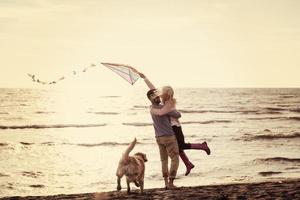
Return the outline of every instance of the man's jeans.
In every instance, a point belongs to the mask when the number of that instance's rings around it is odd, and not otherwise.
[[[156,137],[156,141],[158,145],[160,153],[161,162],[162,166],[162,174],[164,178],[168,178],[167,177],[171,178],[175,178],[176,176],[179,164],[179,150],[177,142],[175,135],[171,135],[173,136],[166,136]],[[169,156],[171,160],[170,172],[169,174],[168,165],[168,156]]]

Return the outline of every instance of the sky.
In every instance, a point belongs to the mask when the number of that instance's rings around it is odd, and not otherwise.
[[[156,85],[170,85],[176,87],[199,87],[203,88],[228,87],[300,87],[300,0],[106,0],[0,0],[0,88],[7,87],[41,87],[31,81],[26,74],[31,73],[46,81],[50,81],[94,63],[99,66],[80,77],[67,80],[54,87],[82,87],[123,88],[130,86],[110,71],[98,64],[102,62],[110,62],[130,64],[145,74]],[[140,80],[136,87],[143,87]]]

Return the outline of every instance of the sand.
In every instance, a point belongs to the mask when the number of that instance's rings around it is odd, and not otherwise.
[[[3,198],[3,199],[40,200],[51,200],[74,199],[79,200],[94,199],[98,200],[113,199],[126,199],[124,200],[135,199],[145,200],[148,199],[165,199],[163,200],[172,199],[192,200],[201,199],[241,199],[289,199],[287,200],[296,199],[300,199],[300,179],[292,179],[288,180],[256,183],[226,184],[228,185],[214,185],[190,187],[180,187],[170,190],[166,190],[162,188],[146,189],[143,195],[139,194],[139,190],[133,190],[129,196],[125,190],[120,192],[116,191],[101,193],[72,194],[68,195],[42,196],[14,197]]]

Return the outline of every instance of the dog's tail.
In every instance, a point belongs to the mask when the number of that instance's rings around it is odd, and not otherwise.
[[[126,150],[123,155],[123,158],[126,159],[129,157],[129,153],[132,151],[136,144],[137,140],[135,137],[134,140],[131,142]]]

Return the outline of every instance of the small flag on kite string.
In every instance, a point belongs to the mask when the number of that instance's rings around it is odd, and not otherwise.
[[[130,66],[125,64],[109,63],[100,63],[111,70],[120,76],[132,85],[137,81],[140,77],[137,70],[134,68]]]

